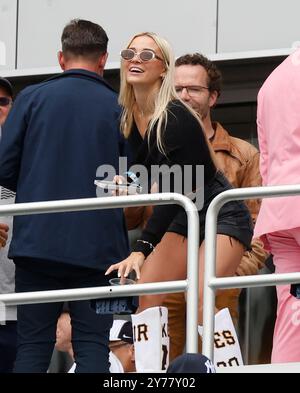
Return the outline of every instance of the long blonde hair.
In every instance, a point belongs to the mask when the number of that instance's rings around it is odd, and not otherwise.
[[[163,38],[152,32],[143,32],[135,35],[128,43],[127,48],[129,48],[133,40],[138,37],[145,36],[152,38],[159,48],[162,54],[165,68],[165,74],[159,91],[155,100],[154,112],[148,127],[148,139],[149,141],[155,125],[156,125],[156,140],[159,151],[165,154],[162,138],[163,126],[166,127],[168,115],[168,106],[171,101],[180,100],[182,103],[192,114],[196,118],[200,124],[206,139],[207,139],[201,120],[197,113],[180,99],[175,91],[174,82],[175,58],[170,44]],[[135,103],[135,98],[133,88],[127,81],[122,60],[121,65],[121,78],[119,98],[119,103],[123,108],[121,119],[121,130],[127,139],[132,129],[133,121],[133,111]],[[214,152],[208,140],[207,141],[212,158],[216,166],[216,161]]]

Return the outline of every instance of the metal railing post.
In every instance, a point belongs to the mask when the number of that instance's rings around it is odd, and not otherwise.
[[[210,279],[216,276],[216,243],[217,221],[217,217],[222,204],[215,203],[215,198],[210,205],[208,211],[210,208],[211,213],[206,215],[205,244],[204,277],[203,302],[203,324],[202,351],[207,357],[213,361],[213,338],[214,326],[215,304],[215,288],[209,286]]]
[[[199,218],[196,206],[189,200],[188,201],[191,202],[186,204],[186,209],[188,220],[188,243],[187,278],[187,293],[186,326],[186,353],[198,353],[198,308],[199,276],[199,265],[198,261],[199,247]]]
[[[294,283],[300,282],[300,273],[274,274],[270,278],[266,275],[254,276],[232,277],[216,278],[216,230],[217,216],[222,206],[229,201],[259,198],[265,198],[289,196],[300,194],[300,185],[286,185],[281,186],[253,187],[227,190],[216,196],[211,203],[206,214],[205,235],[205,264],[204,283],[203,306],[203,343],[202,350],[203,354],[213,361],[214,316],[215,300],[215,293],[216,289],[251,287],[258,286]]]

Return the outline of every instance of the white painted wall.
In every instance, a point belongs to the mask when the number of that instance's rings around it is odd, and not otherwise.
[[[0,69],[11,69],[15,68],[16,37],[16,30],[17,10],[17,0],[0,0]]]
[[[166,38],[172,44],[176,56],[189,52],[199,51],[215,59],[222,58],[226,59],[251,57],[268,56],[269,51],[290,48],[294,42],[300,41],[300,30],[299,26],[300,0],[142,0],[0,0],[0,70],[14,70],[16,46],[17,41],[17,69],[26,74],[26,70],[57,66],[56,54],[60,47],[60,37],[63,28],[68,21],[77,17],[91,20],[102,25],[110,37],[108,68],[119,68],[119,52],[135,33],[146,30],[157,32]],[[17,3],[19,2],[18,41],[16,37]],[[3,66],[3,44],[6,50],[6,64]]]
[[[216,10],[217,0],[187,0],[183,1],[171,0],[53,0],[19,0],[19,6],[18,68],[46,67],[56,65],[56,54],[60,47],[60,38],[63,27],[71,19],[77,17],[90,20],[100,24],[106,31],[110,39],[109,44],[109,61],[119,63],[119,52],[134,34],[141,31],[153,31],[165,37],[172,45],[177,56],[190,51],[202,51],[206,53],[214,53],[216,40]]]

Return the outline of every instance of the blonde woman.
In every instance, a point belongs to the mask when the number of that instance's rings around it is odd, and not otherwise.
[[[130,41],[126,49],[121,52],[121,86],[119,102],[123,108],[121,123],[122,132],[129,141],[135,157],[135,163],[142,164],[146,167],[149,174],[154,165],[166,165],[167,169],[176,164],[182,169],[188,164],[194,169],[199,165],[204,165],[204,207],[199,211],[200,229],[199,268],[200,280],[199,303],[199,323],[202,317],[203,266],[204,252],[204,230],[205,214],[211,200],[219,193],[231,187],[226,179],[217,169],[199,119],[196,114],[178,99],[173,84],[174,58],[169,43],[154,33],[145,32],[134,36]],[[110,266],[106,273],[107,275],[116,269],[120,277],[127,276],[133,269],[140,283],[184,279],[186,275],[187,247],[187,225],[185,211],[177,205],[154,206],[153,213],[129,257],[119,263]],[[217,252],[217,275],[222,276],[234,275],[245,249],[249,249],[252,236],[252,224],[248,210],[242,202],[229,202],[222,208],[218,219]],[[139,311],[162,304],[164,294],[159,295],[147,295],[140,297]],[[193,169],[190,188],[195,191],[197,179]],[[161,193],[162,187],[158,181],[158,188]],[[170,191],[174,191],[172,183]],[[149,187],[153,185],[152,178]]]

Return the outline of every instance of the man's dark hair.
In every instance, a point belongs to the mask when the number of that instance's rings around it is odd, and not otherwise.
[[[68,56],[82,56],[87,58],[91,60],[96,60],[98,57],[107,52],[107,48],[108,38],[106,33],[103,28],[99,25],[89,21],[80,19],[73,19],[66,25],[64,29],[61,37],[62,49],[63,53]]]
[[[222,77],[221,73],[214,63],[200,53],[196,53],[192,54],[187,54],[180,57],[176,59],[175,66],[178,67],[184,65],[199,65],[203,67],[207,71],[208,77],[208,86],[210,91],[216,91],[219,97],[221,91]]]

